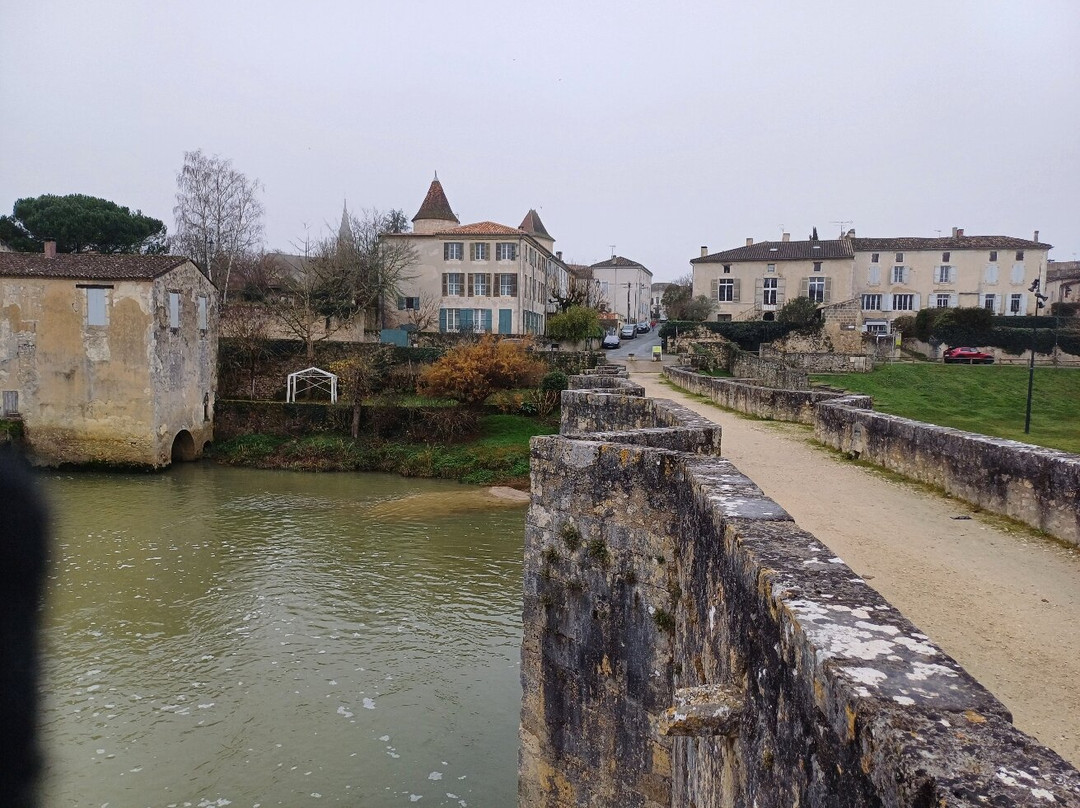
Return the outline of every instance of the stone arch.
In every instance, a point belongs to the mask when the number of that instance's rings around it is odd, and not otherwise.
[[[171,458],[173,462],[188,462],[196,459],[196,449],[193,437],[189,431],[185,430],[181,430],[175,437],[172,445],[171,454]]]
[[[775,313],[771,311],[763,313],[763,321],[770,321],[770,322],[775,320]]]

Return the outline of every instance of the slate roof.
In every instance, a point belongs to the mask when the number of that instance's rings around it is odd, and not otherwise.
[[[1015,250],[1028,249],[1049,250],[1053,245],[1041,242],[1007,236],[987,235],[965,235],[929,238],[915,237],[878,238],[853,238],[854,247],[857,252],[874,252],[934,250]]]
[[[814,240],[778,242],[767,241],[728,250],[693,259],[690,263],[719,263],[759,261],[817,260],[853,258],[853,252],[851,242],[845,239],[833,239],[829,240]]]
[[[488,221],[473,223],[438,232],[436,235],[445,236],[491,235],[501,235],[519,237],[526,235],[525,231],[494,222]]]
[[[82,280],[152,280],[189,261],[185,256],[160,256],[162,255],[62,253],[48,259],[43,253],[0,252],[0,277],[46,277]]]
[[[532,235],[554,241],[554,239],[547,231],[534,208],[530,209],[520,225],[520,229]]]
[[[412,220],[414,222],[421,219],[429,219],[459,222],[458,218],[453,212],[443,190],[441,183],[436,177],[429,187],[427,194],[419,210]]]
[[[630,259],[620,256],[615,256],[604,261],[592,264],[590,268],[636,267],[645,269],[644,265]]]

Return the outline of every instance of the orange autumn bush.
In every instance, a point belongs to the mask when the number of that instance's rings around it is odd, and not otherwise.
[[[495,391],[536,386],[546,370],[544,363],[530,356],[526,349],[527,343],[498,340],[487,334],[477,342],[460,345],[450,350],[421,374],[417,391],[422,395],[437,398],[449,398],[469,406],[479,406]]]

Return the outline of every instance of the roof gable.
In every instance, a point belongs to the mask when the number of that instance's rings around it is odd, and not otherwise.
[[[630,259],[620,256],[613,256],[610,259],[590,265],[591,269],[600,268],[631,267],[645,269],[644,265]]]

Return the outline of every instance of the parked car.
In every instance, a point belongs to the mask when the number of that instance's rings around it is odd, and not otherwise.
[[[638,323],[637,324],[636,329],[639,334],[649,333],[652,330],[648,322],[643,321]]]
[[[602,348],[607,349],[619,348],[621,344],[619,336],[613,332],[608,332],[602,339]]]
[[[619,335],[622,339],[632,339],[636,337],[637,331],[635,324],[631,323],[628,323],[621,328]]]
[[[944,363],[992,364],[994,360],[993,356],[970,347],[954,347],[944,352],[943,359]]]

